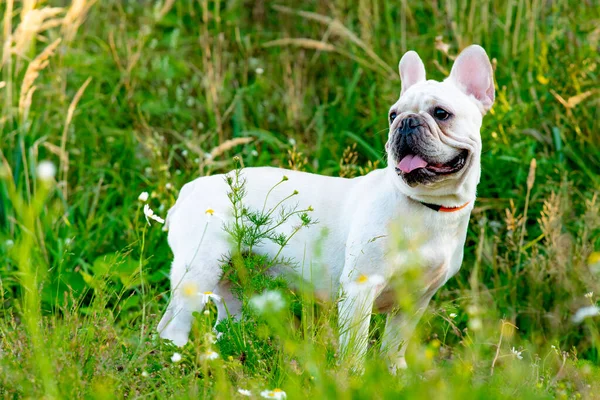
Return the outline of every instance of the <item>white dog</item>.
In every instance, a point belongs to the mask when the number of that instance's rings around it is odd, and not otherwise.
[[[463,247],[480,177],[481,127],[483,117],[494,102],[493,70],[484,49],[474,44],[464,50],[455,61],[449,77],[441,82],[426,79],[424,64],[415,51],[406,52],[399,64],[402,87],[400,98],[389,110],[388,167],[353,179],[338,178],[268,167],[243,169],[247,192],[244,206],[260,210],[270,189],[285,176],[289,178],[269,194],[266,208],[273,207],[296,189],[299,193],[294,199],[302,209],[313,206],[311,217],[319,222],[299,231],[282,251],[281,256],[297,260],[305,280],[314,281],[313,271],[328,271],[330,279],[326,284],[342,295],[338,303],[341,351],[361,361],[366,352],[369,323],[373,307],[387,293],[386,286],[402,266],[386,259],[391,225],[406,237],[423,236],[417,252],[426,282],[418,291],[417,315],[388,314],[382,348],[392,371],[406,367],[404,356],[407,341],[431,298],[440,287],[459,270],[463,257]],[[169,243],[174,255],[171,273],[172,298],[158,328],[160,336],[182,346],[187,342],[192,320],[192,313],[203,309],[207,296],[189,296],[190,287],[197,292],[215,292],[222,296],[232,314],[239,313],[239,303],[229,292],[227,283],[221,281],[220,259],[231,252],[231,239],[222,229],[223,223],[231,220],[231,206],[224,174],[199,178],[185,185],[175,205],[168,213]],[[280,247],[272,243],[265,243],[253,250],[258,253],[274,256]],[[373,275],[382,277],[364,290],[354,290],[357,283],[368,281]],[[288,235],[298,222],[289,220],[278,229]],[[222,303],[219,307],[219,318],[226,317]]]

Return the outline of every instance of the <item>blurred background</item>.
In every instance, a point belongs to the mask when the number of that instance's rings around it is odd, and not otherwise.
[[[193,397],[199,381],[193,369],[170,370],[168,379],[156,376],[168,357],[153,347],[152,331],[168,300],[168,276],[171,254],[159,225],[146,226],[139,195],[146,190],[153,211],[164,218],[183,184],[199,176],[230,171],[236,154],[245,166],[275,166],[350,178],[385,166],[384,145],[387,139],[387,111],[401,92],[397,65],[404,51],[417,50],[426,65],[428,79],[443,80],[460,50],[474,42],[483,46],[493,62],[496,82],[496,104],[484,120],[481,182],[470,225],[462,271],[437,294],[422,324],[422,349],[434,351],[433,362],[462,370],[473,390],[483,390],[493,359],[499,335],[528,354],[527,380],[507,389],[532,391],[541,396],[589,396],[600,363],[598,317],[593,316],[600,289],[600,150],[599,73],[600,7],[596,1],[544,0],[408,0],[262,1],[175,0],[155,1],[4,1],[1,5],[3,33],[0,130],[0,254],[1,328],[0,395],[47,393],[58,395],[139,395],[152,386],[154,395],[173,395],[179,387]],[[266,382],[285,384],[289,366],[250,373],[239,360],[233,383],[258,374]],[[301,395],[357,396],[356,384],[331,388]],[[587,306],[592,315],[579,325],[572,322],[573,314]],[[127,385],[142,369],[151,372],[154,380]],[[57,169],[47,179],[39,165],[45,159]],[[468,357],[460,353],[470,342],[480,347]],[[62,351],[43,355],[49,344],[50,339]],[[406,381],[393,389],[408,396]],[[449,375],[438,375],[453,390]],[[223,382],[224,393],[235,388]]]

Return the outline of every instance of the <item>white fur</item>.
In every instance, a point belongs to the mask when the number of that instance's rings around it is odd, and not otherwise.
[[[318,220],[318,224],[299,230],[279,256],[296,260],[298,264],[296,272],[320,291],[327,290],[334,295],[344,293],[339,302],[340,343],[343,353],[354,358],[359,365],[366,351],[369,321],[374,302],[381,294],[390,278],[405,268],[402,254],[389,261],[390,251],[397,255],[397,249],[390,249],[390,229],[398,230],[400,235],[409,238],[417,236],[422,238],[415,250],[421,260],[424,276],[438,276],[418,289],[417,312],[414,316],[389,315],[383,340],[383,349],[392,371],[406,366],[404,355],[407,340],[435,291],[459,270],[463,256],[463,248],[480,172],[480,128],[484,111],[479,99],[464,90],[464,79],[459,85],[452,75],[445,82],[425,81],[424,65],[413,51],[406,60],[411,77],[399,100],[392,107],[399,115],[390,128],[391,136],[403,114],[418,113],[428,118],[437,152],[443,158],[460,149],[469,149],[470,155],[466,166],[459,172],[437,183],[408,187],[393,169],[398,161],[388,156],[389,166],[354,179],[337,178],[267,167],[244,169],[242,173],[247,182],[247,194],[243,204],[252,209],[262,209],[266,194],[285,175],[289,179],[277,187],[268,197],[267,209],[272,207],[295,190],[300,192],[290,200],[301,208],[313,207],[312,218]],[[204,304],[198,299],[184,296],[182,288],[191,285],[199,291],[213,291],[223,296],[230,312],[235,315],[239,310],[239,304],[229,292],[225,282],[221,282],[220,260],[231,251],[231,240],[222,229],[223,223],[231,220],[231,206],[227,195],[228,187],[222,174],[197,179],[185,185],[175,205],[169,212],[167,220],[169,231],[168,240],[174,254],[171,275],[172,297],[167,310],[158,327],[161,336],[180,346],[187,342],[192,320],[191,312],[203,310]],[[450,127],[440,129],[427,113],[433,103],[445,102],[455,116]],[[351,286],[359,274],[382,276],[386,282],[361,292],[352,291]],[[452,213],[436,212],[422,205],[419,201],[454,207],[469,202],[467,207]],[[275,244],[265,243],[254,250],[259,253],[274,256],[278,249]],[[277,230],[290,234],[299,221],[292,218]],[[214,209],[214,215],[207,215],[206,209]],[[224,318],[224,310],[221,305],[219,318]],[[285,268],[278,268],[276,273],[285,273]],[[453,76],[463,70],[453,70]]]

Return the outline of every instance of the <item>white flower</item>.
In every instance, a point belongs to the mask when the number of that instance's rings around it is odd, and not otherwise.
[[[589,317],[592,317],[600,315],[600,308],[597,306],[588,306],[579,309],[572,318],[572,322],[576,323],[580,323],[585,319]]]
[[[200,296],[202,303],[206,303],[212,299],[215,303],[221,301],[221,297],[218,295],[210,291],[205,291],[207,292],[199,292],[198,295]]]
[[[257,157],[259,155],[258,151],[254,149],[254,150],[251,151],[251,155],[255,157]]]
[[[175,352],[172,356],[171,359],[172,362],[176,363],[180,361],[181,361],[182,357],[180,353]]]
[[[65,238],[64,242],[66,246],[70,246],[72,244],[73,240],[74,239],[69,238]]]
[[[214,336],[211,332],[205,334],[205,341],[212,344],[216,343],[217,340],[216,339],[215,334]]]
[[[457,317],[457,314],[455,313],[451,313],[450,312],[449,317],[453,319]]]
[[[285,306],[285,301],[283,297],[279,291],[264,291],[261,295],[255,296],[250,300],[250,304],[254,309],[260,313],[271,312],[278,312],[282,310]]]
[[[477,317],[476,317],[469,320],[469,328],[475,331],[481,330],[483,324],[482,323],[481,319]]]
[[[148,372],[144,370],[141,374],[141,376],[145,378],[149,376],[149,373]]]
[[[512,346],[511,352],[514,356],[520,360],[523,359],[522,354],[521,356],[522,351],[518,351],[513,347]]]
[[[173,187],[171,183],[169,182],[170,183],[166,183],[165,188],[168,190],[172,189],[172,187]]]
[[[589,292],[584,295],[584,296],[589,299],[591,299],[593,296],[593,292]]]
[[[203,314],[207,316],[210,315],[210,311],[207,309],[205,310],[204,310]]]
[[[289,138],[288,141],[290,145],[295,146],[296,144],[296,140],[293,138]]]
[[[8,247],[12,247],[14,245],[14,241],[10,239],[9,239],[5,241],[5,246]]]
[[[142,202],[146,202],[147,201],[149,197],[149,193],[145,191],[139,194],[141,195],[138,196],[138,200]]]
[[[287,397],[286,393],[282,390],[278,388],[275,389],[262,391],[261,394],[260,392],[261,397],[265,398],[278,399],[283,399]]]
[[[158,216],[157,216],[149,206],[150,205],[146,204],[145,203],[143,211],[147,221],[150,226],[150,219],[152,219],[162,224],[164,224],[165,220]]]
[[[55,177],[56,173],[56,167],[51,161],[45,160],[39,163],[36,170],[38,178],[44,181],[50,181]]]
[[[188,153],[188,152],[187,150],[183,150],[181,153],[183,157],[187,157]]]
[[[251,391],[246,389],[238,388],[238,393],[242,395],[242,396],[246,396],[248,397],[252,395]]]
[[[262,75],[264,73],[264,69],[260,67],[259,67],[255,69],[256,74],[258,75]]]
[[[200,356],[200,359],[203,360],[214,360],[218,358],[219,356],[219,354],[212,350],[207,350],[205,353]]]
[[[368,276],[361,273],[358,277],[348,284],[347,287],[348,292],[355,293],[367,289],[371,289],[375,287],[384,283],[384,278],[379,275],[374,275]]]

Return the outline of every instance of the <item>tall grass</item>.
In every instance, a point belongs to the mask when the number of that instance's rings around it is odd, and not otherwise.
[[[2,2],[3,31],[0,131],[0,393],[4,397],[233,397],[241,387],[255,393],[280,387],[291,397],[357,398],[594,397],[600,388],[598,316],[573,323],[577,310],[598,304],[600,289],[600,149],[598,102],[598,56],[600,9],[591,1],[500,0],[425,2],[375,0],[290,2],[167,1],[152,3],[78,0],[56,7],[42,1]],[[462,271],[435,296],[407,353],[410,370],[398,377],[390,376],[376,352],[383,319],[373,318],[373,346],[363,375],[354,374],[338,355],[335,304],[306,290],[292,291],[277,285],[287,305],[278,313],[225,322],[218,329],[225,334],[213,346],[209,336],[215,316],[213,308],[198,316],[190,344],[179,351],[158,339],[154,329],[168,301],[168,274],[171,257],[164,232],[156,225],[147,227],[138,196],[143,190],[151,193],[148,204],[163,217],[183,184],[196,177],[230,170],[236,154],[244,166],[271,165],[352,178],[382,165],[387,131],[386,112],[401,90],[395,67],[404,50],[415,49],[422,55],[430,78],[443,79],[456,54],[471,42],[483,45],[493,59],[498,99],[483,125],[482,179],[468,234]],[[36,172],[42,160],[50,160],[59,168],[53,179]],[[220,354],[216,361],[205,358],[208,348]],[[170,361],[175,351],[182,354],[182,362]],[[250,256],[245,263],[266,262]]]

